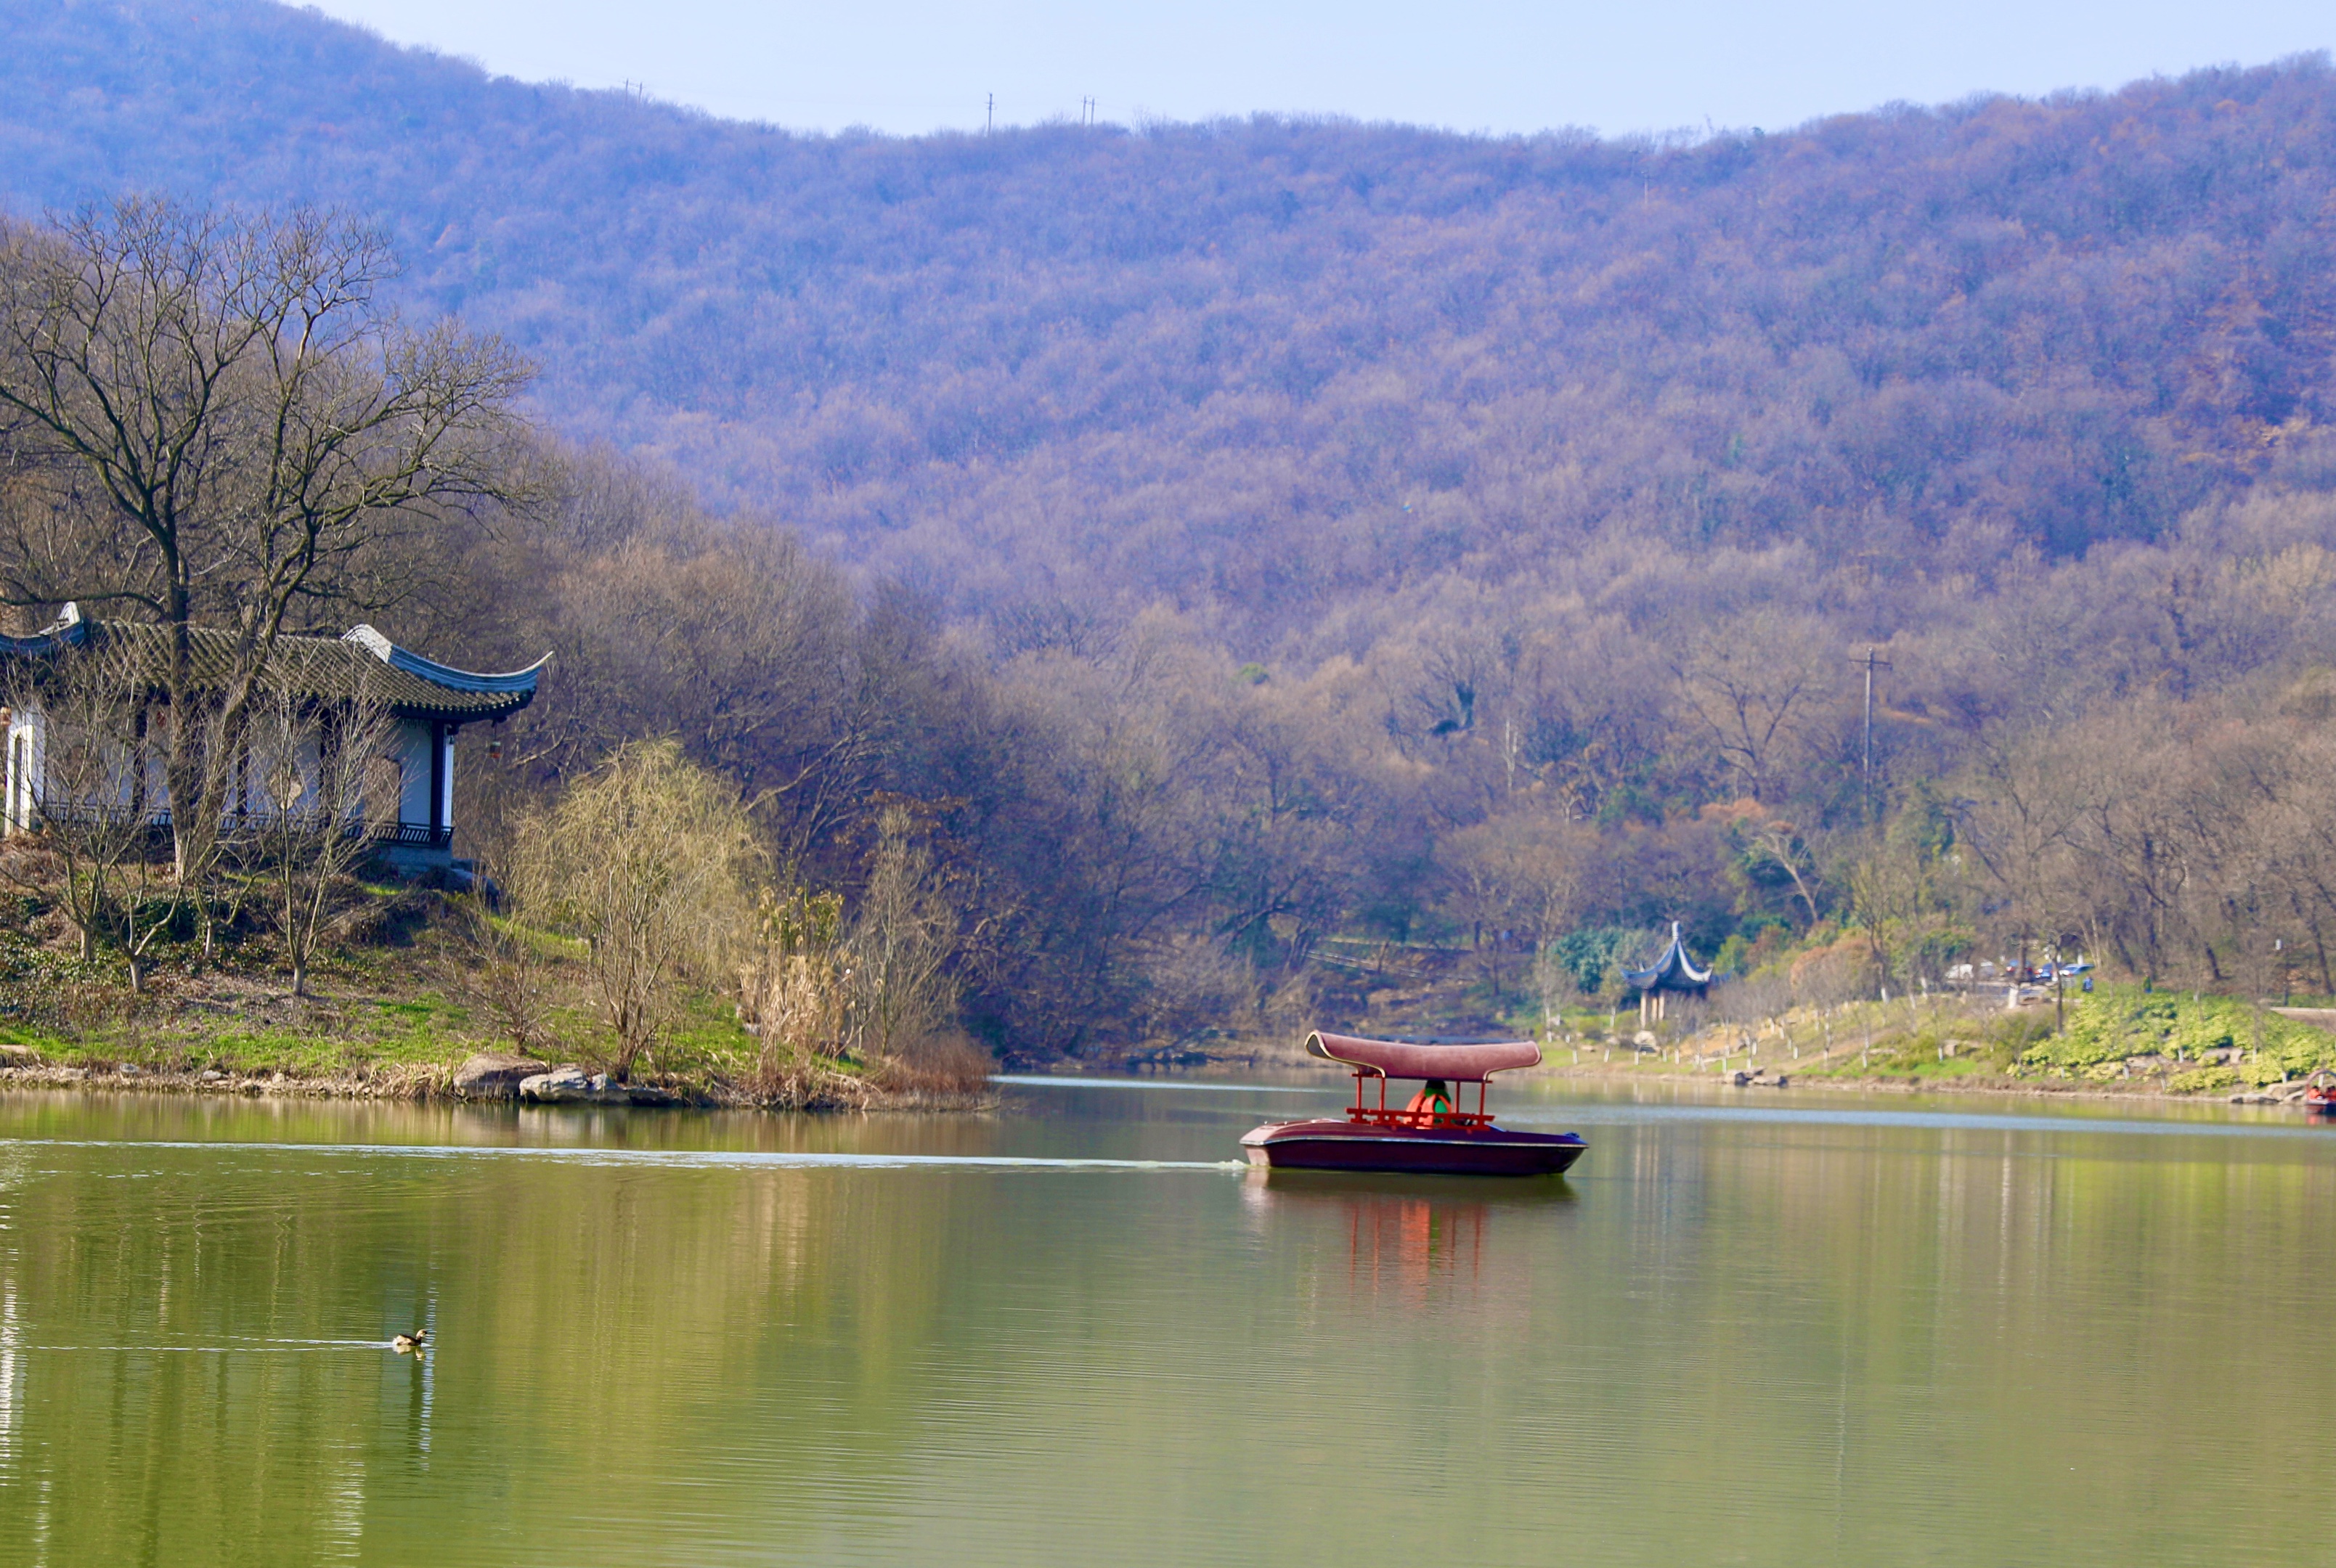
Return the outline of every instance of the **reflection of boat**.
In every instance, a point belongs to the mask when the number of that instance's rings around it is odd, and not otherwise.
[[[1305,1042],[1309,1054],[1350,1067],[1356,1080],[1356,1099],[1345,1118],[1267,1123],[1244,1135],[1241,1142],[1251,1164],[1282,1168],[1523,1176],[1562,1173],[1587,1147],[1578,1134],[1534,1134],[1497,1128],[1484,1109],[1485,1085],[1492,1072],[1533,1067],[1542,1060],[1538,1047],[1530,1041],[1453,1045],[1369,1040],[1316,1031]],[[1424,1081],[1431,1086],[1474,1083],[1479,1087],[1477,1109],[1465,1113],[1446,1098],[1426,1104],[1426,1093],[1400,1109],[1387,1105],[1386,1086],[1389,1079]],[[1378,1082],[1377,1105],[1366,1103],[1366,1080]]]

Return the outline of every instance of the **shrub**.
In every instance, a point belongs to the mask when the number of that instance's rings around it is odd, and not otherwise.
[[[1631,927],[1610,926],[1580,928],[1557,940],[1547,951],[1547,956],[1564,975],[1570,975],[1581,994],[1598,994],[1606,984],[1610,972],[1622,967],[1643,940],[1645,933]]]
[[[2169,1081],[2168,1088],[2172,1092],[2184,1094],[2204,1092],[2230,1088],[2238,1082],[2238,1074],[2227,1067],[2213,1066],[2186,1071],[2175,1075]]]
[[[520,911],[545,929],[583,940],[604,1022],[617,1038],[610,1072],[621,1082],[668,1029],[682,985],[722,982],[744,918],[744,886],[758,854],[750,823],[730,784],[686,760],[671,740],[620,746],[599,769],[569,788],[552,809],[523,820],[515,845],[511,881]]]
[[[2066,1029],[2020,1053],[2022,1066],[2055,1072],[2090,1075],[2090,1070],[2138,1055],[2164,1054],[2195,1060],[2212,1051],[2237,1049],[2245,1052],[2244,1062],[2232,1077],[2258,1084],[2274,1082],[2336,1064],[2336,1037],[2232,998],[2203,996],[2195,1000],[2162,994],[2136,995],[2103,992],[2074,1006]]]

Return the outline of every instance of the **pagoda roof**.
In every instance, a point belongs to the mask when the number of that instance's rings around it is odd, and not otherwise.
[[[366,698],[404,717],[441,719],[460,722],[501,719],[526,708],[535,693],[539,676],[550,654],[521,670],[495,673],[473,673],[439,663],[394,644],[371,625],[360,624],[341,636],[286,634],[277,640],[264,687],[330,701]],[[167,654],[169,630],[160,624],[84,619],[76,604],[68,604],[53,624],[30,636],[0,636],[0,661],[53,656],[67,649],[118,650],[135,669],[156,670]],[[216,686],[229,681],[240,658],[233,633],[198,626],[190,630],[193,678],[197,686]]]
[[[1642,969],[1624,972],[1624,982],[1641,992],[1665,991],[1698,993],[1708,987],[1713,976],[1709,969],[1698,969],[1686,951],[1681,935],[1679,923],[1673,922],[1669,944],[1653,963]]]

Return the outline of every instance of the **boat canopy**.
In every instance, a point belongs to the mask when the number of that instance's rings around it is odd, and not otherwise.
[[[1669,944],[1652,964],[1643,969],[1624,972],[1624,982],[1643,992],[1664,991],[1702,994],[1712,980],[1711,971],[1696,967],[1683,945],[1679,923],[1673,922]]]
[[[1540,1048],[1532,1041],[1436,1044],[1377,1040],[1316,1031],[1309,1034],[1304,1044],[1309,1055],[1359,1069],[1382,1078],[1482,1083],[1494,1072],[1530,1068],[1542,1062]]]

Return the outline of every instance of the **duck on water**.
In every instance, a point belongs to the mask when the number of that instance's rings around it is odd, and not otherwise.
[[[1241,1143],[1250,1164],[1279,1168],[1520,1176],[1561,1174],[1572,1166],[1587,1146],[1578,1134],[1538,1134],[1497,1128],[1484,1108],[1487,1080],[1493,1073],[1538,1066],[1542,1053],[1533,1041],[1500,1041],[1461,1044],[1375,1040],[1315,1031],[1306,1038],[1308,1053],[1353,1069],[1357,1096],[1345,1118],[1265,1123],[1242,1137]],[[1387,1106],[1386,1087],[1389,1079],[1422,1081],[1426,1087],[1401,1108]],[[1472,1112],[1456,1109],[1450,1085],[1478,1085],[1477,1108]],[[1377,1083],[1377,1104],[1366,1100],[1367,1081]]]

